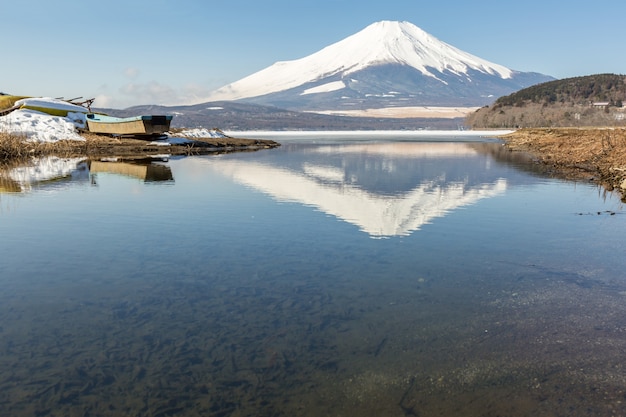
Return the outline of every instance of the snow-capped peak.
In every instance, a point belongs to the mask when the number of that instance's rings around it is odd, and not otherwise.
[[[381,21],[372,24],[361,31],[306,57],[296,60],[278,62],[267,68],[217,90],[210,96],[208,100],[233,100],[259,96],[286,90],[333,76],[343,77],[368,67],[387,64],[399,64],[413,67],[428,77],[438,78],[431,70],[442,72],[447,71],[457,74],[466,74],[470,69],[505,79],[510,78],[513,72],[506,67],[492,63],[470,54],[441,41],[409,22]]]
[[[356,52],[352,59],[363,64],[350,71],[355,71],[364,67],[381,63],[395,63],[404,64],[417,69],[426,75],[435,76],[428,70],[428,66],[440,72],[447,70],[457,73],[466,73],[468,69],[474,69],[492,75],[498,75],[502,78],[510,78],[512,71],[506,67],[492,63],[470,54],[441,41],[409,22],[383,21],[373,24],[356,34],[335,45],[343,44],[342,47]]]

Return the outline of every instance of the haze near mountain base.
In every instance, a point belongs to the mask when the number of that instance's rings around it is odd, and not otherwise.
[[[359,32],[306,57],[297,60],[278,62],[267,68],[217,90],[208,97],[207,101],[223,100],[273,106],[296,111],[309,111],[330,114],[352,114],[361,110],[434,106],[439,107],[477,107],[492,103],[497,98],[528,86],[555,79],[549,76],[537,73],[516,71],[470,54],[441,41],[409,22],[382,21],[372,24]]]

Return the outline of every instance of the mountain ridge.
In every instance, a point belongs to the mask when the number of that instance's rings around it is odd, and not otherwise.
[[[280,61],[266,68],[216,90],[208,96],[206,101],[218,101],[227,100],[282,107],[292,110],[311,111],[319,110],[380,108],[391,106],[422,106],[427,105],[480,106],[490,103],[497,97],[537,83],[555,79],[542,74],[515,71],[463,51],[436,38],[409,22],[382,21],[371,24],[359,32],[303,58],[290,61]]]
[[[259,105],[234,101],[219,101],[192,105],[178,106],[141,105],[123,109],[111,109],[99,108],[94,110],[114,116],[121,117],[128,117],[140,114],[173,114],[172,127],[189,128],[195,127],[214,128],[225,130],[274,130],[278,131],[289,130],[407,130],[420,130],[424,129],[441,130],[456,129],[463,128],[464,117],[452,118],[432,117],[408,118],[358,117],[325,115],[321,114],[293,111],[270,106]]]

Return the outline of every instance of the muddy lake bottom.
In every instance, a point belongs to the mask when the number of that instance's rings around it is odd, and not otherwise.
[[[280,148],[251,153],[174,158],[154,163],[171,174],[149,181],[112,169],[95,172],[96,165],[77,161],[73,174],[49,181],[19,182],[14,171],[1,174],[20,185],[20,191],[0,195],[0,411],[11,416],[551,416],[626,415],[626,374],[622,360],[626,345],[626,287],[623,233],[626,228],[626,213],[619,198],[593,185],[543,178],[526,159],[503,151],[500,142],[396,141],[376,139],[347,142],[286,140]]]

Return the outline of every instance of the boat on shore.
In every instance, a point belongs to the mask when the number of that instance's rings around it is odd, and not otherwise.
[[[173,115],[141,115],[132,117],[120,118],[92,112],[91,107],[94,99],[76,102],[80,97],[68,100],[45,97],[35,97],[15,96],[3,94],[0,97],[0,117],[17,110],[29,111],[54,116],[68,118],[78,130],[113,136],[130,136],[139,138],[143,137],[147,139],[162,136],[169,131]]]
[[[20,105],[16,104],[19,100],[21,100],[28,97],[24,96],[16,96],[0,93],[0,117],[8,114],[20,108]]]
[[[83,106],[60,99],[44,98],[25,98],[15,102],[15,105],[21,109],[39,111],[37,112],[48,114],[52,116],[68,117],[72,114],[85,114],[89,112],[89,110]]]
[[[170,124],[173,116],[169,115],[142,115],[133,117],[121,118],[92,113],[89,113],[86,118],[88,131],[97,134],[104,134],[116,136],[158,136],[162,135],[170,129]]]
[[[79,104],[64,100],[44,97],[36,98],[21,96],[2,95],[0,98],[0,116],[6,115],[16,110],[30,110],[35,111],[53,116],[70,117],[76,118],[89,112],[89,109]]]

